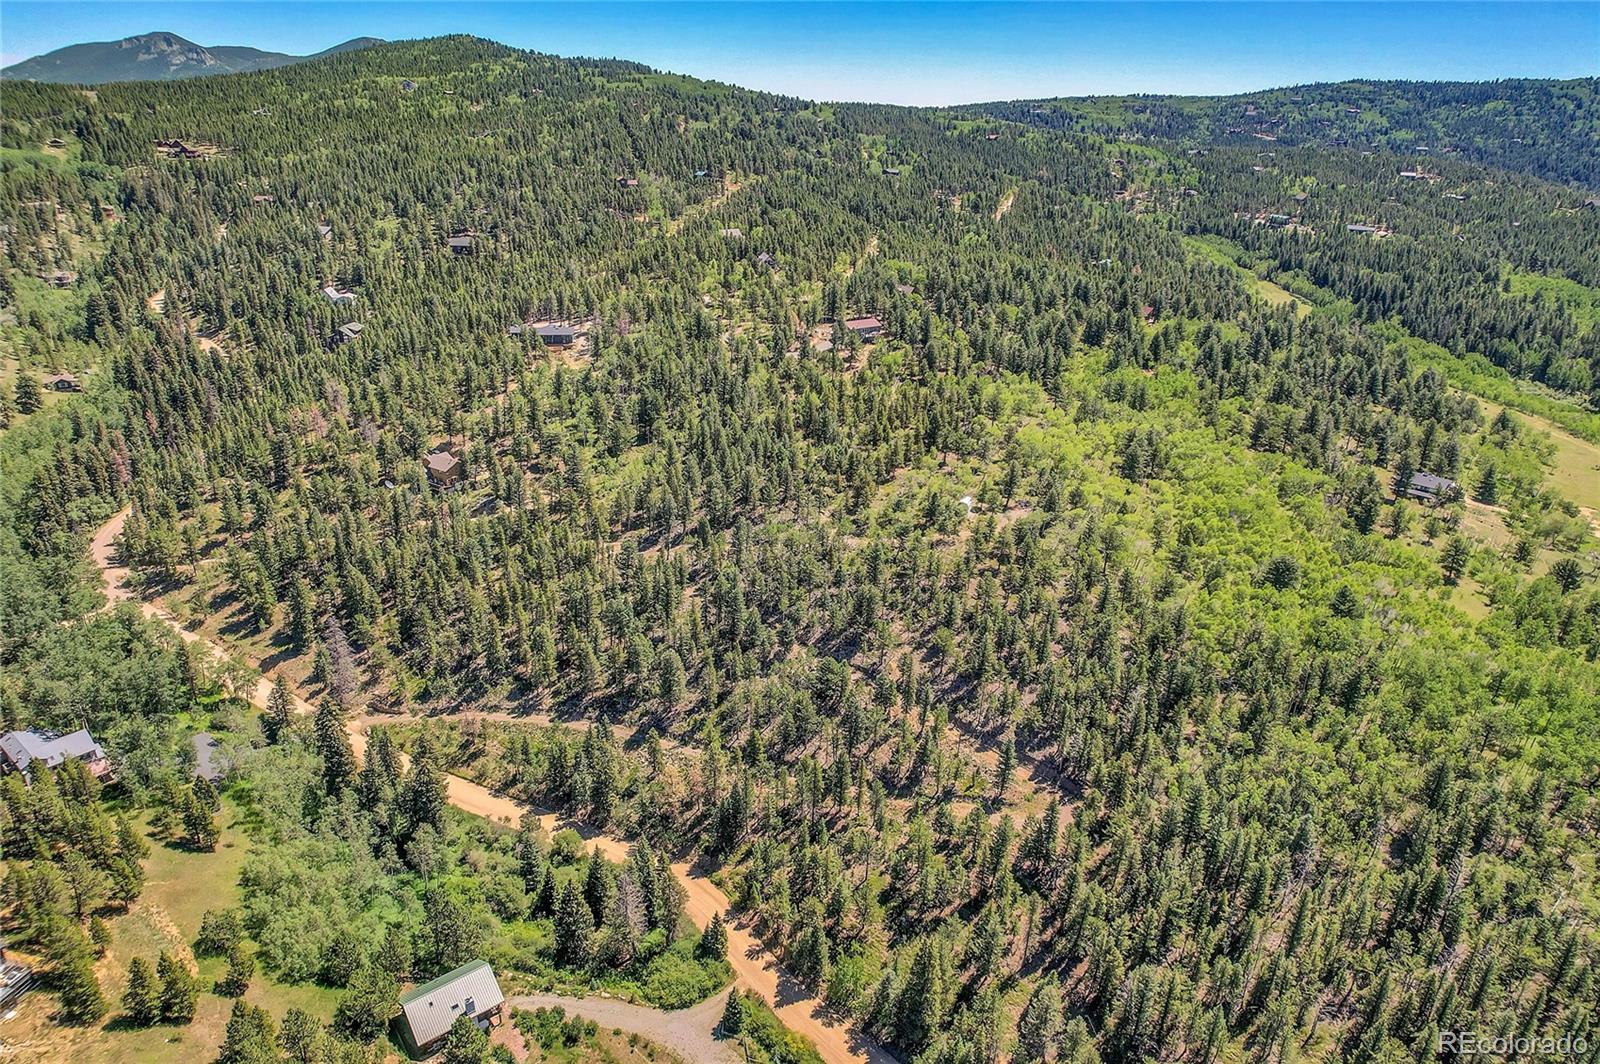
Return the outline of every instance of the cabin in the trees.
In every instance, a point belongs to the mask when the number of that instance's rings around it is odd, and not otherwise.
[[[1268,214],[1266,221],[1269,227],[1277,228],[1281,228],[1288,225],[1293,221],[1292,217],[1287,214]]]
[[[414,989],[400,998],[401,1014],[396,1021],[401,1040],[409,1055],[419,1059],[431,1055],[440,1049],[451,1027],[459,1016],[468,1016],[481,1030],[502,1024],[504,997],[492,970],[486,961],[474,960]]]
[[[48,139],[47,146],[53,149],[60,149],[66,146],[64,141],[60,138],[53,137]]]
[[[407,92],[411,92],[415,90],[417,86],[416,82],[410,79],[406,79],[401,82],[401,90]]]
[[[575,344],[579,336],[578,330],[573,325],[559,324],[549,324],[535,327],[534,332],[547,347],[556,348],[566,348]]]
[[[451,253],[456,256],[470,256],[475,254],[475,240],[473,234],[457,234],[449,237],[446,243]]]
[[[844,324],[856,337],[864,342],[877,338],[883,331],[883,325],[878,318],[871,316],[847,319]]]
[[[338,305],[355,302],[356,296],[354,292],[340,289],[334,285],[327,285],[321,291],[330,304]]]
[[[886,166],[882,168],[882,172],[883,176],[896,177],[900,176],[901,172],[899,168]]]
[[[1369,235],[1378,233],[1378,227],[1364,224],[1348,224],[1347,231],[1351,233]]]
[[[69,373],[61,373],[53,375],[46,379],[45,384],[46,389],[55,392],[82,392],[82,382],[76,375]]]
[[[444,491],[453,490],[460,482],[463,471],[463,462],[447,445],[427,454],[424,460],[427,477],[430,485],[437,490]]]
[[[640,183],[638,179],[633,177],[618,177],[616,180],[619,188],[625,189],[638,188]]]
[[[319,238],[325,241],[331,240],[333,231],[331,225],[324,223],[316,225],[316,228]]]
[[[758,265],[766,269],[771,270],[777,269],[778,263],[774,256],[767,252],[762,252],[756,255],[755,260]]]
[[[170,158],[196,159],[201,158],[203,153],[198,149],[185,144],[181,139],[173,138],[171,139],[159,139],[154,143],[158,153]]]
[[[351,322],[339,326],[329,338],[329,347],[338,346],[358,340],[365,326],[359,322]]]
[[[47,732],[27,730],[11,731],[0,737],[0,772],[17,772],[28,780],[36,767],[55,768],[70,760],[82,762],[93,777],[104,779],[112,777],[112,766],[104,750],[92,737],[86,728],[59,737]]]
[[[63,289],[72,287],[78,281],[78,275],[75,271],[57,269],[42,275],[42,279],[53,288]]]
[[[1432,505],[1454,501],[1461,497],[1461,490],[1456,481],[1423,471],[1419,471],[1412,474],[1404,489],[1405,496]]]

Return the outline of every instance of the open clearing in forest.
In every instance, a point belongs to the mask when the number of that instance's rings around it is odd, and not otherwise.
[[[1584,511],[1599,535],[1600,525],[1596,525],[1596,515],[1600,513],[1600,446],[1573,435],[1545,417],[1513,409],[1512,416],[1533,429],[1550,437],[1555,450],[1546,478],[1549,486]],[[1479,397],[1491,421],[1505,408],[1501,404]]]
[[[97,1024],[86,1027],[59,1027],[50,1018],[57,1000],[54,994],[34,991],[21,1000],[14,1017],[0,1024],[0,1034],[8,1060],[42,1064],[167,1064],[174,1061],[202,1062],[216,1059],[233,1001],[210,991],[226,964],[222,958],[202,958],[198,964],[201,991],[194,1021],[186,1027],[160,1025],[145,1029],[124,1027],[118,1020],[128,965],[136,955],[154,965],[161,950],[188,959],[205,910],[239,904],[239,877],[249,849],[242,810],[226,799],[218,821],[222,829],[217,849],[207,854],[149,838],[151,853],[145,864],[147,879],[142,894],[126,913],[108,917],[113,937],[108,953],[96,966],[111,1011]],[[286,985],[273,981],[266,972],[258,970],[244,1000],[268,1010],[279,1021],[288,1008],[298,1007],[323,1020],[330,1020],[338,992],[314,985]]]

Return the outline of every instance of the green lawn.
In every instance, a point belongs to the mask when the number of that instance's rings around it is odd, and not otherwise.
[[[220,821],[224,828],[216,851],[202,854],[152,840],[144,892],[128,913],[112,917],[113,944],[98,967],[102,988],[113,1009],[98,1026],[62,1029],[49,1020],[56,1003],[53,995],[35,992],[24,999],[14,1018],[0,1026],[0,1038],[13,1052],[12,1060],[88,1064],[198,1064],[215,1059],[233,1001],[209,992],[225,965],[221,958],[205,958],[198,964],[202,991],[194,1022],[187,1027],[126,1028],[117,1022],[128,963],[137,955],[153,963],[161,950],[187,956],[205,910],[239,903],[239,876],[249,849],[241,808],[226,799]],[[324,1019],[330,1018],[338,992],[317,986],[288,986],[273,982],[265,973],[257,972],[245,1000],[269,1010],[279,1020],[289,1007],[298,1007]]]

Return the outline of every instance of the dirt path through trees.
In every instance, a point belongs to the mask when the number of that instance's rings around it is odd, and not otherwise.
[[[727,920],[729,959],[738,986],[756,991],[771,1004],[785,1025],[812,1040],[828,1064],[867,1062],[874,1064],[894,1064],[894,1058],[876,1043],[830,1012],[824,1003],[781,970],[777,960],[749,930],[730,921],[728,896],[701,870],[681,861],[671,867],[686,891],[686,913],[702,929],[716,912]],[[214,662],[233,668],[237,661],[225,645],[188,631],[174,615],[156,604],[140,599],[127,585],[131,572],[117,560],[117,543],[129,513],[125,508],[105,523],[91,539],[91,557],[102,576],[109,604],[135,603],[143,615],[166,625],[187,642],[199,646]],[[630,844],[554,813],[537,809],[454,774],[445,776],[449,802],[461,810],[502,823],[517,825],[526,812],[536,815],[543,829],[552,832],[570,826],[611,860],[625,860]],[[264,711],[273,687],[272,678],[259,673],[234,692]],[[363,722],[358,718],[347,725],[352,747],[359,760],[367,744]],[[313,705],[296,692],[292,695],[297,711],[313,713]]]

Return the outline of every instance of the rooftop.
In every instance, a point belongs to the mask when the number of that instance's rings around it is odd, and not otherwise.
[[[87,729],[80,729],[69,734],[57,737],[44,732],[20,730],[9,732],[0,737],[0,751],[18,770],[26,770],[31,763],[37,761],[48,767],[55,767],[70,759],[97,761],[105,759],[105,751],[92,737]]]
[[[400,998],[400,1005],[414,1043],[418,1046],[424,1046],[445,1035],[458,1015],[477,1016],[502,1004],[504,997],[492,970],[486,961],[476,959],[410,991]]]
[[[449,472],[460,465],[461,459],[446,448],[428,453],[423,460],[430,471],[441,473]]]

